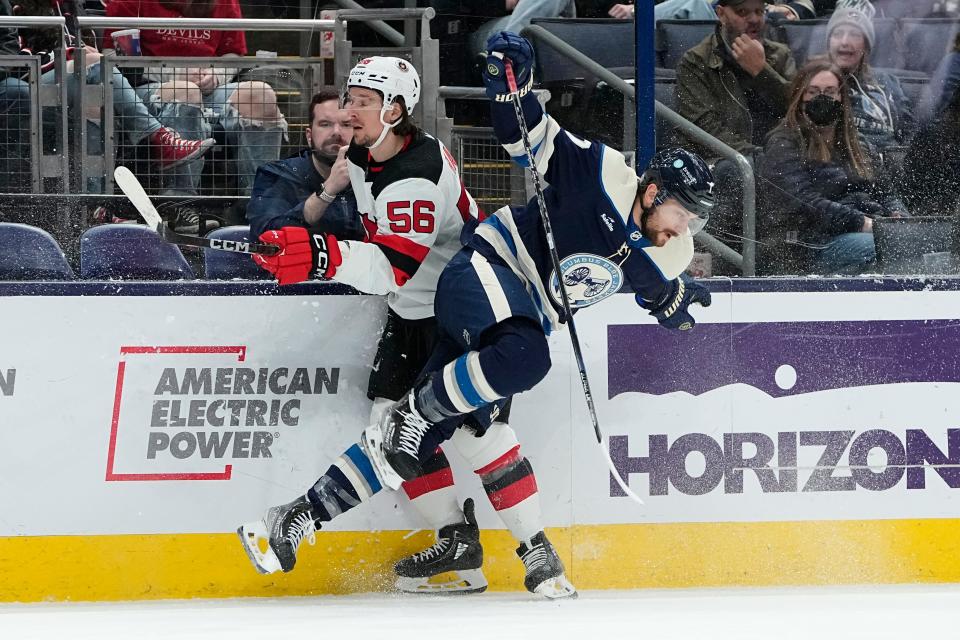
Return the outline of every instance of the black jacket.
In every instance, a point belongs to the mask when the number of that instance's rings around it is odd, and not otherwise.
[[[257,172],[246,212],[247,219],[251,229],[251,238],[258,238],[264,231],[278,229],[287,226],[306,226],[303,215],[303,206],[308,197],[323,188],[323,179],[314,167],[309,150],[303,150],[299,155],[262,165]],[[365,238],[365,231],[357,209],[356,199],[348,186],[327,209],[321,221],[316,227],[345,240],[358,240]]]
[[[906,213],[906,208],[882,177],[872,181],[859,178],[843,164],[817,162],[806,159],[803,153],[800,132],[780,127],[769,135],[760,169],[765,213],[758,222],[762,236],[773,242],[789,238],[792,232],[801,242],[822,245],[838,235],[861,231],[866,215],[873,217],[890,215],[895,212]]]

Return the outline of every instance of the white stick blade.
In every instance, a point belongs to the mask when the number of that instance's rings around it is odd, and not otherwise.
[[[152,203],[149,197],[136,177],[127,167],[119,166],[114,170],[114,178],[117,185],[134,205],[149,227],[155,231],[159,230],[162,223],[162,218]]]

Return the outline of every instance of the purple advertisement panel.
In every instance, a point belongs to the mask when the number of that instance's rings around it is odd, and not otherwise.
[[[688,333],[669,332],[655,325],[610,324],[607,328],[609,414],[618,418],[609,436],[610,456],[622,476],[640,484],[647,496],[753,495],[758,496],[843,492],[936,491],[960,489],[960,425],[956,408],[960,378],[960,320],[918,320],[703,323]],[[611,477],[609,487],[611,497],[624,495]],[[871,506],[879,514],[886,506]]]
[[[909,321],[803,322],[700,324],[692,331],[681,334],[668,332],[655,325],[608,325],[608,398],[630,391],[659,395],[677,391],[698,395],[727,385],[746,384],[774,397],[853,387],[914,382],[960,382],[960,320],[913,320]]]

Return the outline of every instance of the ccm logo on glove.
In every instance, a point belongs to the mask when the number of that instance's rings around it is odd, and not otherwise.
[[[272,230],[262,233],[259,241],[279,246],[282,250],[272,257],[259,254],[252,256],[255,262],[275,276],[280,285],[294,284],[309,279],[331,279],[342,261],[337,238],[331,234],[313,233],[302,227],[284,227],[279,230]]]

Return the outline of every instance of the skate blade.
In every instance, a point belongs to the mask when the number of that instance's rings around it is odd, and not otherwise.
[[[281,570],[280,562],[269,543],[269,535],[263,521],[258,521],[242,525],[237,529],[237,533],[248,557],[258,572],[262,574],[269,574]]]
[[[488,585],[487,580],[480,569],[443,572],[435,576],[422,578],[398,577],[394,587],[402,593],[440,595],[464,595],[484,592]]]
[[[575,598],[579,595],[576,590],[570,582],[566,578],[562,573],[560,576],[548,579],[538,585],[534,590],[535,593],[549,599]]]
[[[361,436],[361,445],[372,465],[376,476],[381,484],[393,490],[399,489],[404,480],[393,469],[386,460],[382,450],[383,437],[380,425],[376,423],[366,428]]]

